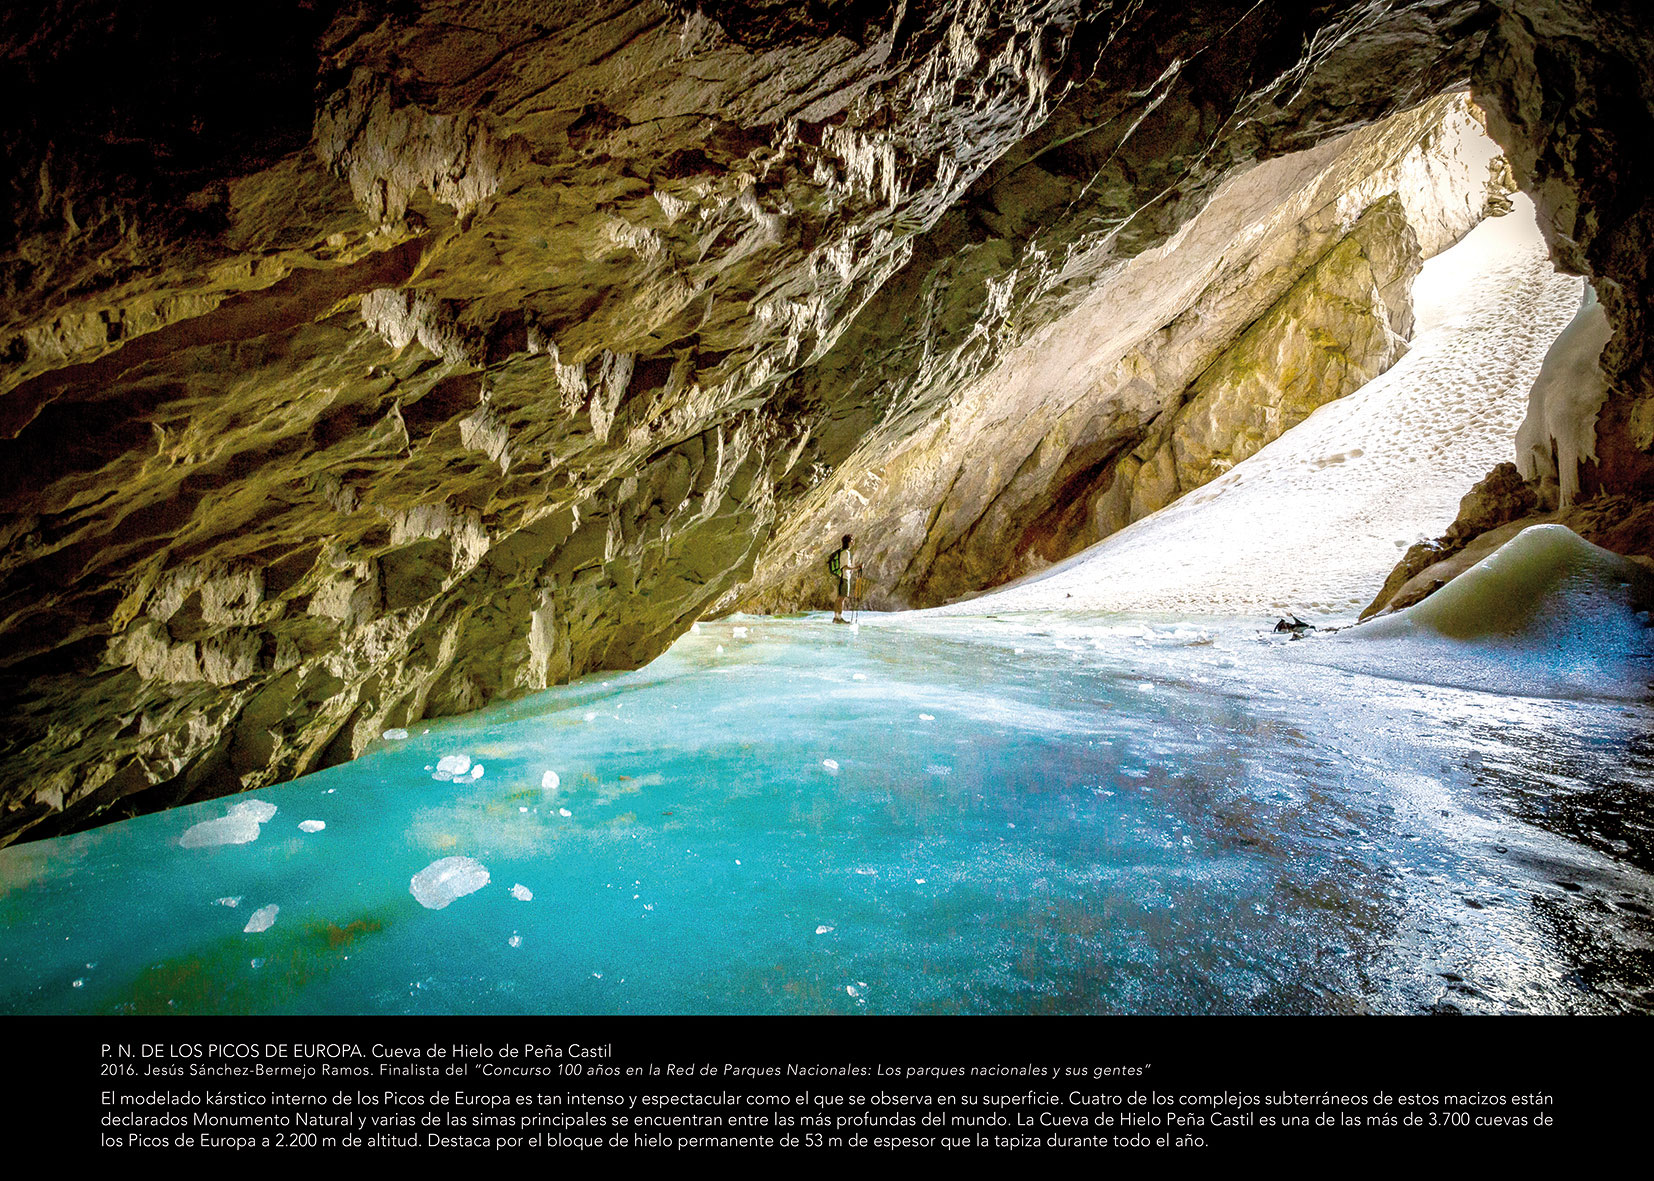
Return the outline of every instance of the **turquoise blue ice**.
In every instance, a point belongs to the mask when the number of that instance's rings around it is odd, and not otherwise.
[[[1304,649],[1235,620],[868,617],[856,632],[816,618],[708,622],[643,671],[592,678],[464,718],[417,724],[351,763],[278,787],[0,851],[0,1012],[1010,1013],[1613,1010],[1650,1008],[1650,832],[1650,708],[1637,702],[1561,701],[1411,684],[1304,662]]]

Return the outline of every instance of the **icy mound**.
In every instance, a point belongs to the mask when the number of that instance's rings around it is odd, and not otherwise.
[[[262,800],[252,800],[232,805],[224,817],[198,823],[187,830],[180,838],[180,845],[187,848],[195,848],[248,843],[257,839],[261,831],[261,825],[269,821],[277,812],[276,806]]]
[[[490,882],[490,872],[479,862],[469,857],[456,856],[439,859],[414,875],[410,882],[410,892],[421,905],[429,909],[443,909],[456,899],[480,890]]]
[[[1530,695],[1642,697],[1654,676],[1654,633],[1649,626],[1648,608],[1654,605],[1654,573],[1623,557],[1589,543],[1563,525],[1533,525],[1423,602],[1359,627],[1318,648],[1354,656],[1365,670],[1419,680]]]

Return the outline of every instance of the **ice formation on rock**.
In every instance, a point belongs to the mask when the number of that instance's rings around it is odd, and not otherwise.
[[[1453,639],[1473,641],[1559,635],[1563,621],[1577,623],[1576,633],[1599,632],[1604,626],[1643,609],[1654,596],[1654,573],[1627,558],[1589,543],[1562,524],[1531,525],[1489,557],[1417,605],[1367,626],[1374,635],[1423,628]]]
[[[490,877],[488,869],[472,857],[454,856],[434,861],[410,880],[410,892],[420,904],[428,909],[443,909],[457,899],[475,892],[488,884]]]
[[[1518,431],[1516,441],[1516,463],[1524,478],[1556,485],[1560,510],[1570,509],[1579,491],[1579,465],[1586,460],[1595,461],[1596,419],[1607,394],[1607,381],[1598,360],[1613,331],[1606,314],[1588,280],[1578,313],[1552,345],[1531,388],[1526,417]]]

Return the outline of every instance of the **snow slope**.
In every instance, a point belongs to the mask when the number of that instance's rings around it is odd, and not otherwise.
[[[1465,493],[1496,464],[1512,459],[1513,441],[1546,351],[1581,305],[1582,280],[1554,272],[1537,228],[1532,203],[1518,195],[1514,213],[1485,221],[1459,244],[1427,262],[1414,287],[1418,331],[1406,357],[1356,393],[1328,405],[1230,472],[1063,563],[977,598],[936,609],[948,615],[1048,610],[1240,613],[1293,611],[1320,620],[1353,617],[1369,600],[1409,544],[1444,532]]]

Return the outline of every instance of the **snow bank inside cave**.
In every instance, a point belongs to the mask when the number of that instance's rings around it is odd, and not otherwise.
[[[1562,524],[1529,526],[1488,557],[1421,602],[1405,610],[1379,618],[1322,643],[1303,646],[1308,659],[1406,679],[1526,695],[1644,697],[1654,674],[1654,630],[1650,630],[1648,609],[1654,605],[1654,572],[1627,558],[1589,543]]]
[[[1417,331],[1409,352],[1386,373],[1344,399],[1329,404],[1228,473],[1061,564],[978,598],[938,609],[948,615],[1027,611],[1165,611],[1242,614],[1293,611],[1316,621],[1354,618],[1410,544],[1445,531],[1466,491],[1495,465],[1511,458],[1512,443],[1546,353],[1580,306],[1580,279],[1555,273],[1540,235],[1531,202],[1519,195],[1511,215],[1486,220],[1457,245],[1427,262],[1414,287]]]

